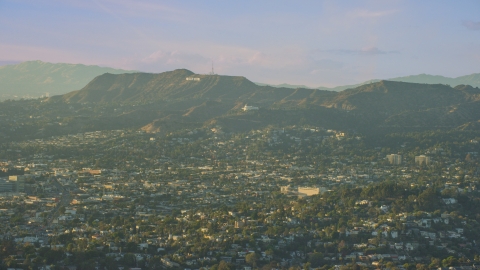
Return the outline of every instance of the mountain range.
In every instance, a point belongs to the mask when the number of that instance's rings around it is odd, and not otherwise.
[[[20,64],[0,66],[0,99],[30,97],[36,98],[41,96],[65,94],[71,91],[80,89],[97,76],[106,73],[118,74],[123,73],[128,73],[132,71],[95,66],[90,66],[79,64],[49,63],[38,61],[27,61]]]
[[[105,73],[118,74],[138,72],[136,71],[124,70],[105,67],[93,66],[88,66],[80,64],[48,63],[40,61],[27,61],[20,64],[0,66],[0,100],[10,98],[34,98],[49,95],[58,95],[81,89],[89,83],[94,78]],[[453,86],[464,84],[476,87],[480,87],[480,73],[453,78],[423,74],[403,77],[392,78],[388,81],[396,81],[416,83],[439,84],[447,84]],[[339,86],[335,87],[308,87],[304,85],[292,85],[287,83],[275,85],[260,83],[254,83],[260,86],[269,86],[279,88],[290,88],[295,89],[299,88],[328,90],[333,91],[340,91],[379,81],[381,80],[370,80],[359,84]]]
[[[390,81],[407,82],[411,83],[428,84],[444,84],[452,86],[463,85],[470,85],[474,87],[480,87],[480,73],[476,73],[468,75],[452,78],[442,76],[434,75],[423,74],[417,75],[399,77],[388,79]],[[323,87],[318,87],[321,89],[336,91],[342,91],[350,88],[354,88],[359,86],[376,82],[381,80],[370,80],[359,84],[340,86],[331,88]]]
[[[128,128],[139,129],[149,132],[170,132],[184,128],[207,127],[219,130],[240,132],[272,126],[307,125],[370,134],[414,130],[459,129],[480,130],[480,88],[465,84],[452,86],[445,82],[432,84],[416,83],[430,77],[434,81],[440,78],[423,75],[407,77],[413,82],[406,82],[385,80],[372,82],[340,91],[300,88],[262,86],[240,76],[204,75],[183,69],[156,74],[136,72],[115,74],[101,73],[76,90],[41,99],[5,102],[0,107],[0,126],[7,127],[0,131],[0,137],[17,139],[23,137],[48,136],[106,129],[121,129]],[[64,81],[64,85],[80,84],[80,79],[76,79],[77,70],[90,69],[86,66],[60,67],[56,64],[34,62],[16,65],[16,75],[22,69],[25,75],[25,85],[39,85],[38,81],[28,81],[29,68],[36,66],[41,70],[44,66],[48,71],[37,71],[36,74],[56,74]],[[454,79],[459,82],[469,80],[473,85],[478,78],[475,74]],[[258,110],[246,111],[242,109],[246,105],[258,107]],[[99,73],[106,70],[96,67]]]
[[[80,90],[49,98],[49,103],[84,104],[91,106],[102,106],[113,103],[134,106],[115,117],[134,124],[136,128],[141,128],[149,132],[161,132],[188,126],[216,126],[228,130],[243,131],[272,125],[276,126],[302,124],[334,128],[373,132],[380,129],[416,129],[461,128],[477,126],[480,119],[480,89],[469,85],[459,85],[454,87],[444,84],[425,84],[390,81],[382,81],[374,82],[339,92],[314,89],[297,88],[297,89],[260,86],[243,77],[235,76],[205,75],[195,74],[186,68],[158,74],[139,73],[121,74],[104,74],[97,77]],[[245,112],[241,109],[246,104],[259,107],[259,111]],[[109,116],[111,121],[117,118]]]
[[[464,85],[470,85],[474,87],[480,87],[480,73],[477,73],[453,78],[435,75],[422,74],[400,77],[391,78],[386,80],[390,81],[407,82],[413,83],[434,84],[446,84],[451,86]],[[303,85],[291,85],[286,83],[275,85],[271,84],[255,83],[261,86],[265,86],[266,85],[275,87],[292,88],[308,88],[325,90],[336,91],[342,91],[348,89],[357,87],[363,85],[381,81],[382,80],[377,79],[369,80],[358,84],[337,86],[335,87],[326,87],[322,86],[318,87],[310,87]]]

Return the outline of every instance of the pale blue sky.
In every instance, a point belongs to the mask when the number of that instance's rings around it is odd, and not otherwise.
[[[435,0],[415,1],[388,0],[368,1],[298,1],[264,0],[221,1],[177,0],[173,1],[81,0],[0,0],[0,63],[10,63],[29,60],[90,64],[151,72],[161,72],[184,67],[198,73],[209,73],[213,60],[217,74],[244,76],[255,82],[302,84],[313,86],[332,86],[356,83],[371,79],[381,79],[423,73],[453,77],[480,72],[480,0],[448,1]]]

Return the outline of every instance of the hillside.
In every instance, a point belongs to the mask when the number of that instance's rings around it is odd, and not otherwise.
[[[363,111],[368,110],[386,114],[399,113],[405,111],[449,106],[466,102],[471,100],[475,100],[479,99],[480,89],[471,87],[465,88],[459,87],[458,89],[442,84],[425,84],[409,83],[389,81],[381,81],[374,83],[365,85],[339,92],[334,99],[323,104],[325,106],[350,110],[358,109]]]
[[[278,88],[290,88],[294,89],[299,88],[312,89],[314,89],[305,85],[293,85],[285,83],[274,85],[276,84],[267,84],[255,82],[255,84],[259,85],[260,86],[270,86]]]
[[[111,74],[104,74],[97,77],[80,90],[63,95],[50,98],[50,100],[62,100],[66,102],[89,102],[96,103],[115,102],[146,103],[163,101],[169,104],[194,100],[191,106],[197,106],[206,101],[213,100],[232,104],[240,102],[267,107],[277,103],[284,104],[292,102],[301,102],[310,99],[315,100],[320,97],[329,96],[336,93],[311,89],[300,89],[278,88],[267,86],[259,86],[244,77],[236,76],[206,75],[195,74],[186,68],[158,74],[144,73],[134,73],[117,75]]]
[[[204,99],[215,98],[235,99],[254,91],[258,88],[257,86],[243,77],[224,76],[214,75],[198,75],[188,70],[182,69],[158,74],[144,73],[137,73],[117,75],[107,73],[97,77],[93,80],[81,90],[69,93],[63,96],[63,100],[70,102],[108,102],[112,101],[133,102],[145,102],[153,100],[168,100],[195,99],[200,98]],[[198,80],[187,80],[187,78],[196,79]]]
[[[480,87],[480,73],[479,73],[453,78],[435,75],[422,74],[416,75],[407,76],[391,78],[385,80],[392,81],[403,82],[423,84],[445,84],[454,87],[458,85],[470,85],[474,87]],[[316,89],[318,89],[341,92],[341,91],[358,87],[364,85],[381,81],[379,80],[370,80],[358,84],[350,85],[344,85],[330,88],[321,86]]]
[[[299,88],[295,89],[260,86],[243,77],[212,75],[200,75],[183,69],[158,74],[136,73],[115,75],[105,74],[98,76],[82,89],[62,96],[53,97],[48,100],[59,102],[96,104],[101,107],[110,104],[133,104],[132,112],[139,116],[134,122],[136,126],[142,125],[144,130],[151,132],[172,130],[190,125],[196,126],[211,125],[221,126],[229,130],[247,130],[269,125],[294,125],[299,123],[336,128],[348,128],[356,130],[373,130],[386,127],[405,128],[417,127],[428,128],[448,127],[453,128],[479,120],[480,104],[480,89],[467,85],[459,85],[453,88],[445,84],[423,84],[392,81],[379,81],[339,92]],[[240,108],[246,104],[260,107],[260,111],[245,114]],[[150,112],[148,117],[140,117],[146,110],[158,112],[158,117],[154,119]]]
[[[480,87],[480,74],[476,73],[478,74],[474,74],[453,78],[451,78],[442,76],[438,76],[423,74],[412,76],[408,76],[388,79],[392,81],[407,82],[415,83],[432,84],[445,84],[449,85],[453,87],[459,85],[470,85],[474,87]]]
[[[422,130],[455,129],[478,130],[480,117],[480,89],[467,85],[450,86],[443,84],[422,84],[391,81],[380,81],[339,92],[299,88],[295,89],[256,85],[242,76],[199,75],[184,69],[157,74],[140,73],[118,74],[101,74],[80,90],[42,100],[32,100],[3,102],[0,108],[0,125],[5,127],[0,134],[0,138],[8,139],[33,138],[98,130],[119,129],[135,129],[150,132],[168,133],[196,127],[206,127],[224,131],[243,132],[268,126],[279,127],[298,125],[314,126],[364,134],[373,134]],[[260,110],[242,111],[245,104],[256,106]]]
[[[88,83],[94,83],[90,88],[99,86],[103,84],[108,85],[108,78],[104,77],[95,82],[91,81],[96,77],[105,73],[116,74],[137,73],[132,71],[95,66],[89,66],[80,64],[48,63],[40,61],[29,61],[14,65],[0,66],[0,100],[16,98],[35,98],[48,95],[61,95],[84,88]],[[247,83],[242,86],[236,86],[233,92],[242,87],[245,101],[251,91],[256,92],[257,87],[267,87],[271,90],[275,89],[292,90],[301,89],[315,90],[304,85],[294,85],[286,84],[272,85],[250,82],[243,77],[233,76],[224,76],[196,75],[202,81],[186,81],[184,76],[188,76],[188,72],[180,75],[174,85],[164,86],[161,81],[166,79],[164,72],[160,74],[138,73],[133,77],[115,78],[117,85],[109,89],[110,93],[100,100],[107,101],[113,97],[118,100],[122,100],[124,96],[128,96],[128,91],[134,92],[138,89],[150,88],[152,93],[144,96],[131,96],[127,99],[135,100],[144,99],[176,99],[182,96],[189,96],[189,91],[197,92],[201,86],[210,93],[199,93],[203,98],[220,98],[215,95],[215,90],[210,88],[220,89],[231,86],[228,79],[235,80],[237,84]],[[474,87],[480,87],[480,73],[453,78],[424,74],[387,79],[391,81],[406,82],[424,84],[445,84],[453,87],[459,85],[470,85]],[[338,86],[332,88],[320,87],[316,89],[338,92],[377,82],[381,80],[370,80],[359,84]],[[163,89],[163,93],[159,96],[153,93],[156,89]],[[119,86],[129,80],[135,84],[126,86]],[[72,101],[83,99],[78,96],[70,95]],[[142,81],[149,81],[149,85],[141,85]],[[172,94],[180,88],[182,93]],[[254,98],[247,102],[257,102]],[[269,95],[279,93],[270,91]],[[118,92],[122,92],[121,96],[117,96]],[[98,97],[91,100],[99,101]]]
[[[71,91],[80,89],[90,82],[94,78],[99,75],[106,73],[118,74],[131,72],[133,71],[129,71],[97,66],[88,66],[80,64],[46,63],[41,61],[29,61],[14,65],[0,66],[0,99],[19,97],[36,97],[45,96],[47,92],[51,95],[65,94]]]

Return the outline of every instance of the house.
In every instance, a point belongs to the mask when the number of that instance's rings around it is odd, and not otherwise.
[[[418,221],[417,222],[418,226],[419,226],[423,228],[431,228],[431,224],[432,220],[430,219],[422,219]]]
[[[242,111],[250,111],[259,110],[259,108],[254,106],[248,106],[246,103],[245,105],[242,109],[244,110]]]
[[[448,205],[454,204],[458,202],[457,201],[455,198],[447,198],[443,199],[443,202]]]
[[[380,208],[380,210],[381,210],[386,213],[386,211],[387,213],[390,207],[386,205],[382,205]]]

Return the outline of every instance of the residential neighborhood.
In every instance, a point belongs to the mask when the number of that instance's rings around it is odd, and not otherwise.
[[[343,131],[294,126],[280,129],[271,128],[240,134],[224,132],[219,128],[186,130],[165,135],[129,130],[99,131],[3,144],[0,150],[2,177],[6,183],[15,179],[18,183],[4,186],[0,204],[2,258],[5,266],[12,268],[53,269],[213,269],[225,267],[233,269],[340,268],[374,268],[419,269],[450,267],[474,268],[480,253],[476,243],[480,235],[478,207],[478,137],[453,144],[438,145],[423,149],[402,141],[396,153],[402,156],[399,164],[392,164],[387,157],[393,149],[367,146],[363,137]],[[428,155],[431,165],[417,164],[415,156]]]

